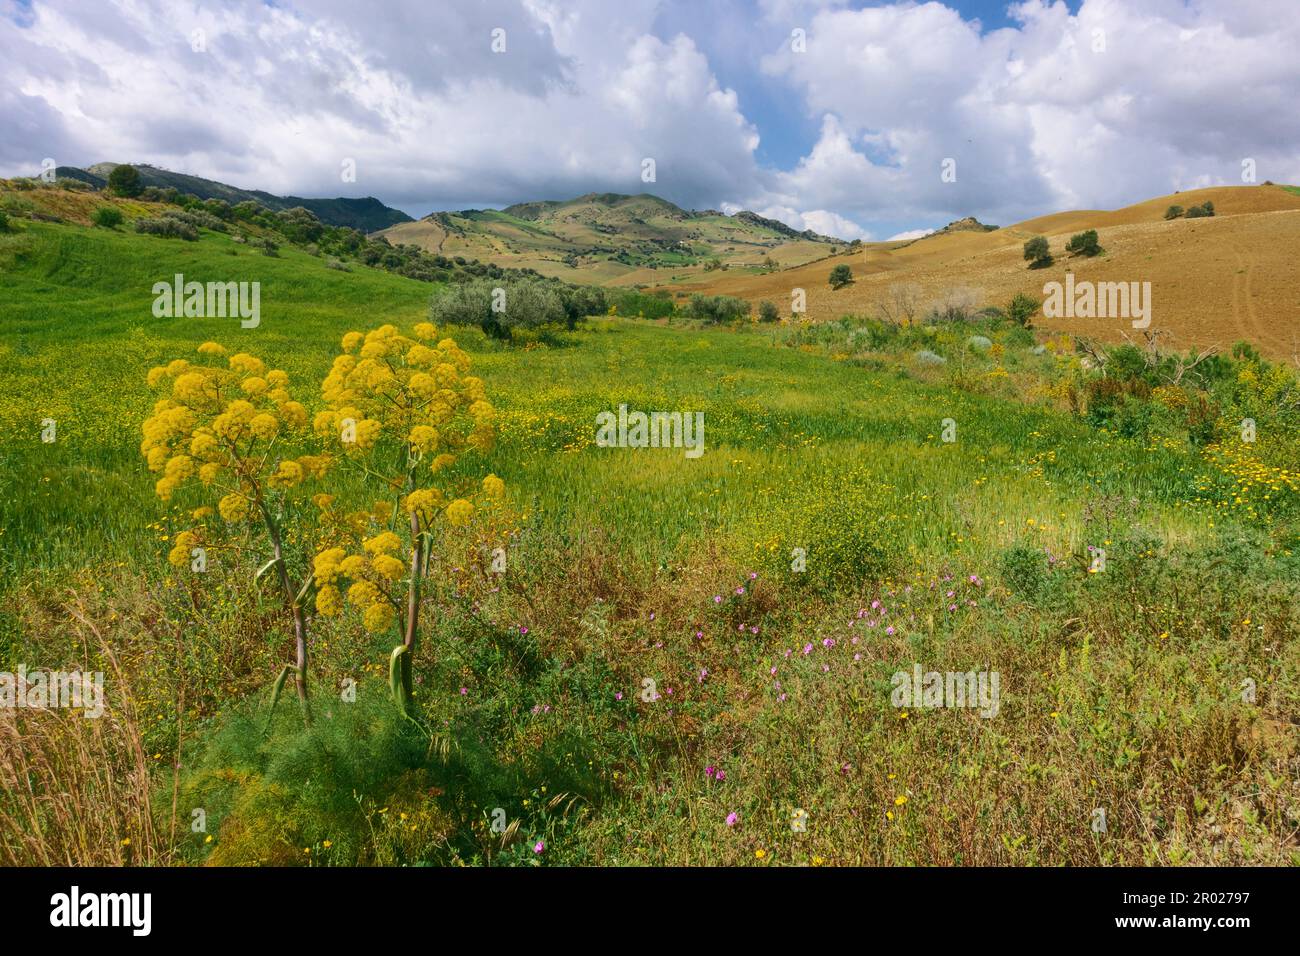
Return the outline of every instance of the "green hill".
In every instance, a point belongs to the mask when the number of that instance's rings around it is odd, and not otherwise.
[[[387,206],[374,197],[354,198],[308,198],[293,196],[277,196],[261,190],[247,190],[204,178],[171,171],[145,164],[135,165],[140,174],[142,185],[165,189],[171,188],[205,199],[221,199],[233,205],[243,201],[255,201],[277,211],[301,206],[310,210],[323,222],[329,225],[345,226],[371,232],[412,220],[408,214]],[[104,161],[82,169],[75,167],[57,167],[58,177],[76,179],[101,189],[106,185],[108,176],[118,164]]]
[[[442,255],[457,255],[505,266],[529,268],[570,281],[600,284],[660,284],[713,269],[753,272],[801,264],[825,257],[833,246],[847,243],[809,231],[801,233],[779,222],[742,211],[731,217],[715,210],[689,211],[652,194],[591,193],[567,201],[526,201],[499,210],[468,210],[435,213],[419,221],[400,224],[383,232],[393,243],[411,243]]]

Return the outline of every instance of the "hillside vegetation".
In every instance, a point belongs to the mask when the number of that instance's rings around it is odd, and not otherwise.
[[[809,232],[796,232],[781,223],[744,212],[729,217],[717,211],[688,211],[652,195],[589,194],[572,200],[521,203],[501,210],[470,210],[435,213],[419,221],[393,227],[382,233],[395,243],[412,243],[437,254],[458,255],[517,268],[528,268],[572,282],[627,286],[676,281],[699,274],[725,271],[749,274],[826,257],[834,247],[847,247],[843,241]]]

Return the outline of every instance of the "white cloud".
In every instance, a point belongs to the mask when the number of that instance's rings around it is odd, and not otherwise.
[[[936,230],[925,228],[921,228],[898,233],[889,237],[886,241],[904,241],[922,238],[933,233]]]
[[[850,9],[840,0],[757,0],[756,25],[736,16],[692,19],[687,0],[485,0],[466,4],[386,3],[380,12],[351,0],[230,0],[194,5],[138,0],[86,4],[72,0],[0,0],[0,55],[7,77],[0,99],[0,174],[32,173],[46,156],[72,165],[104,160],[147,162],[275,192],[315,195],[373,195],[416,212],[457,203],[499,204],[597,191],[654,192],[688,206],[749,208],[798,227],[855,239],[968,215],[1003,224],[1065,207],[1111,207],[1197,184],[1240,181],[1241,159],[1256,159],[1260,180],[1300,181],[1300,73],[1294,66],[1300,23],[1284,0],[1085,0],[1075,15],[1063,3],[1028,0],[1011,8],[1016,27],[986,32],[937,1]],[[790,139],[792,122],[760,97],[749,104],[719,79],[709,51],[718,50],[727,70],[755,70],[747,89],[781,88],[819,125],[817,137],[802,159],[781,170],[758,164],[758,136]],[[726,27],[770,46],[758,63],[716,33]],[[808,52],[796,54],[788,43],[792,26],[807,29]],[[344,158],[357,160],[358,183],[339,181]],[[491,52],[492,30],[505,30],[507,52]],[[194,29],[205,31],[207,53],[190,49]],[[645,158],[655,159],[656,182],[640,178]],[[944,160],[952,160],[956,181],[943,181]]]

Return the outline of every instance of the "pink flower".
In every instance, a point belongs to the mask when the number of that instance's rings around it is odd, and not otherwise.
[[[715,604],[720,604],[722,601],[722,595],[716,595],[713,599]]]
[[[544,841],[539,839],[532,849],[535,854],[540,854],[544,852],[545,848]]]
[[[760,630],[759,626],[755,625],[756,626],[751,626],[750,630],[752,634],[757,635]]]
[[[525,636],[528,632],[528,628],[525,626],[520,626],[520,634]]]
[[[708,765],[705,769],[706,777],[712,778],[716,769],[712,765]]]
[[[621,691],[617,691],[614,696],[617,701],[621,701],[623,698],[623,694]]]
[[[878,599],[871,601],[871,606],[872,610],[881,608],[881,603]]]
[[[702,631],[697,630],[695,633],[695,637],[698,639],[703,639],[703,635],[704,636]]]
[[[853,658],[856,662],[857,661],[861,660],[861,656],[863,656],[859,653],[855,653]]]
[[[655,620],[655,616],[656,616],[654,612],[651,612],[649,618],[651,621]]]
[[[738,822],[739,818],[737,813],[733,812],[726,817],[726,825],[729,827],[733,827]]]
[[[774,664],[769,671],[770,675],[775,676],[777,672],[777,668]]]
[[[459,692],[462,696],[467,695],[468,691],[466,687],[461,687]]]
[[[739,596],[745,594],[745,589],[742,585],[735,588],[735,594]]]
[[[707,668],[702,668],[699,675],[697,681],[701,683],[707,678],[708,674]]]
[[[806,643],[803,649],[803,654],[806,656],[811,653],[813,647],[812,643]]]
[[[886,635],[893,636],[895,632],[895,628],[891,625],[886,628]]]
[[[725,780],[726,776],[725,770],[719,769],[716,772],[716,779],[719,781]]]
[[[757,577],[757,573],[755,572],[750,572],[749,575],[749,579],[754,581]]]

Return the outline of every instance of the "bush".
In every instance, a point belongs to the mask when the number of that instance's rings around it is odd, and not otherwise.
[[[166,238],[177,238],[189,241],[196,241],[199,237],[197,230],[189,224],[173,218],[145,218],[136,220],[135,229],[138,233],[154,235]]]
[[[123,222],[123,216],[119,209],[111,206],[100,206],[95,209],[91,216],[93,223],[97,226],[113,229]]]
[[[220,232],[226,232],[227,228],[225,223],[219,218],[200,208],[194,208],[187,210],[167,210],[162,213],[163,217],[178,220],[196,229],[207,229]]]
[[[1189,208],[1185,214],[1185,218],[1190,219],[1209,217],[1215,216],[1213,204],[1210,200],[1200,205]]]
[[[108,177],[108,185],[109,191],[119,196],[128,197],[135,197],[139,196],[143,188],[138,170],[131,166],[123,164],[115,167]]]
[[[1183,207],[1175,204],[1168,207],[1163,217],[1165,220],[1169,220],[1177,218],[1183,215],[1184,211]]]
[[[846,264],[839,264],[834,267],[831,272],[829,278],[829,284],[832,289],[839,289],[853,282],[853,278],[851,268]]]
[[[502,340],[510,339],[514,329],[531,329],[550,324],[568,323],[569,317],[565,302],[554,285],[535,280],[481,278],[452,285],[435,294],[430,303],[430,318],[435,323],[478,327],[488,336]]]
[[[1066,246],[1066,251],[1076,255],[1082,255],[1088,257],[1095,256],[1103,251],[1099,244],[1097,230],[1089,230],[1072,236]]]
[[[714,324],[720,324],[740,319],[749,314],[749,305],[743,300],[728,296],[705,296],[701,294],[694,294],[686,310],[688,317]]]
[[[272,257],[278,257],[278,244],[268,237],[264,237],[258,244],[265,256]]]
[[[1044,550],[1025,543],[1020,543],[1006,550],[1001,557],[1001,575],[1006,586],[1015,594],[1032,601],[1043,595],[1051,582],[1052,572],[1051,559]]]
[[[1023,257],[1031,263],[1030,268],[1040,268],[1051,264],[1052,258],[1050,251],[1050,247],[1046,238],[1042,236],[1036,236],[1026,242],[1023,248]]]
[[[777,322],[780,317],[777,306],[769,300],[764,300],[759,304],[758,313],[759,321],[765,323]]]
[[[325,267],[329,269],[346,272],[350,272],[350,268],[345,263],[339,259],[334,257],[328,257],[325,262]]]
[[[1032,318],[1041,306],[1041,302],[1037,299],[1024,293],[1018,293],[1005,306],[1004,313],[1007,318],[1018,326],[1024,328],[1032,328]]]

